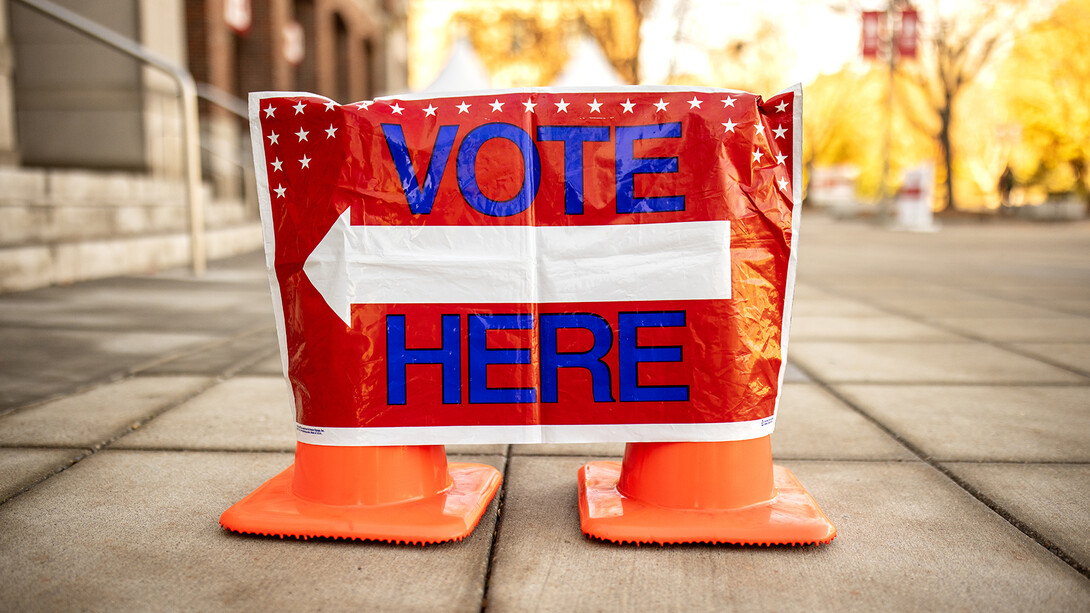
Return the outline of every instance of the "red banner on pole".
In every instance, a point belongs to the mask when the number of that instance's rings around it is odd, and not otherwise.
[[[250,0],[225,0],[223,5],[224,11],[224,21],[231,29],[241,36],[245,36],[249,33],[252,23],[252,9]]]
[[[308,94],[252,93],[250,110],[264,231],[281,343],[301,442],[325,445],[438,444],[476,442],[742,440],[770,434],[782,378],[793,275],[801,126],[801,89],[795,88],[769,99],[734,91],[658,89],[602,92],[527,90],[437,98],[391,98],[346,105]]]
[[[915,58],[917,53],[918,42],[918,12],[911,9],[900,12],[900,21],[896,39],[898,52],[901,58]]]
[[[882,25],[885,19],[885,13],[878,11],[864,11],[862,14],[862,35],[861,39],[862,49],[862,54],[865,59],[875,59],[879,57],[881,46],[881,35]]]

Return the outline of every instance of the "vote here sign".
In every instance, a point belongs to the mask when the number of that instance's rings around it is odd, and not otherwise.
[[[793,280],[801,149],[801,89],[788,90],[767,100],[745,92],[707,89],[635,88],[603,91],[513,90],[427,98],[399,97],[343,105],[313,94],[269,92],[250,95],[250,113],[263,229],[284,366],[292,393],[299,441],[325,445],[367,445],[523,442],[742,440],[771,433],[782,378]]]

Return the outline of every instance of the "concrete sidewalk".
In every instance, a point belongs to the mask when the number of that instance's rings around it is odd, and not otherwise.
[[[903,610],[1090,611],[1090,224],[963,223],[934,234],[895,233],[809,214],[803,221],[799,275],[789,353],[791,365],[773,441],[776,460],[794,471],[840,530],[835,542],[818,547],[621,546],[590,540],[579,532],[575,470],[588,459],[620,455],[624,445],[448,447],[452,459],[487,462],[505,471],[504,488],[472,536],[463,542],[420,547],[358,542],[284,540],[228,534],[216,523],[222,511],[292,462],[294,433],[286,402],[262,257],[256,254],[219,263],[200,281],[179,272],[107,280],[0,296],[0,607],[19,611],[116,610],[718,610]]]

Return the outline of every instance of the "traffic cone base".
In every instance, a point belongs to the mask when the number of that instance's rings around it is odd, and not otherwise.
[[[318,537],[373,540],[401,543],[426,544],[463,539],[472,533],[502,481],[499,471],[488,465],[446,462],[443,446],[386,448],[366,447],[319,447],[298,443],[296,463],[271,479],[223,513],[219,521],[223,527],[234,532],[303,538]],[[380,474],[358,471],[360,454],[377,455]],[[300,478],[300,472],[320,472],[315,478]],[[364,462],[372,469],[376,463],[373,457]]]
[[[796,545],[829,543],[836,535],[836,529],[792,472],[780,466],[772,466],[768,437],[751,441],[712,443],[629,443],[624,462],[602,461],[587,463],[579,471],[579,506],[582,531],[589,536],[618,543],[715,543],[749,545]],[[745,455],[740,467],[708,461],[722,456]]]

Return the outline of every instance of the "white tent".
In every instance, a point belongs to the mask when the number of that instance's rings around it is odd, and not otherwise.
[[[435,80],[422,91],[432,93],[489,89],[492,85],[489,73],[468,41],[463,38],[458,38],[455,42],[445,65]]]
[[[558,87],[603,87],[627,85],[626,81],[620,77],[603,52],[599,44],[592,37],[584,35],[579,40],[567,63],[552,85]]]

